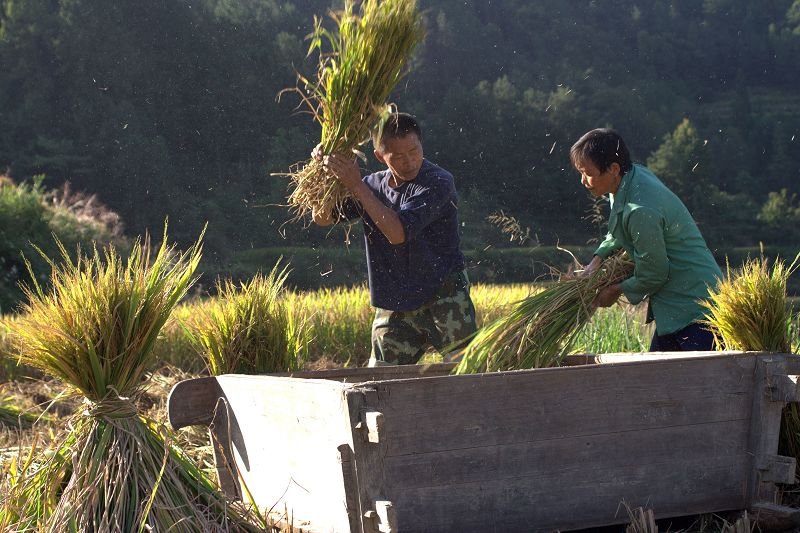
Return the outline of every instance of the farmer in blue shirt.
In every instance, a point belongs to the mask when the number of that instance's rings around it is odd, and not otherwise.
[[[709,287],[715,287],[722,273],[685,205],[646,167],[632,163],[627,147],[618,133],[609,129],[596,129],[587,133],[572,146],[570,154],[573,165],[580,172],[582,184],[595,196],[610,195],[611,209],[608,234],[583,274],[594,272],[614,250],[624,248],[634,263],[634,273],[630,278],[601,290],[593,303],[599,307],[610,307],[623,295],[632,305],[648,299],[648,320],[655,320],[656,330],[650,346],[650,351],[701,351],[714,349],[713,335],[698,322],[704,318],[704,309],[700,302],[709,298]]]
[[[379,138],[373,137],[375,157],[388,168],[363,177],[354,159],[338,155],[324,156],[325,167],[349,190],[355,200],[346,202],[341,212],[330,215],[314,213],[314,222],[321,226],[330,225],[336,218],[363,219],[371,303],[377,309],[372,328],[372,351],[369,366],[416,363],[431,345],[447,358],[462,348],[460,341],[476,331],[475,312],[470,295],[458,230],[457,197],[452,174],[423,158],[421,129],[413,116],[403,113],[394,113],[386,120]],[[314,157],[322,157],[316,149]]]

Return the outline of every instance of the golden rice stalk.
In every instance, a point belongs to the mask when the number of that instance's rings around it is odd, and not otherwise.
[[[367,141],[371,131],[389,112],[387,101],[391,92],[404,74],[405,67],[414,49],[423,39],[423,23],[414,0],[345,0],[344,10],[330,14],[338,29],[334,32],[325,29],[320,19],[315,17],[315,28],[310,38],[309,56],[315,50],[320,51],[315,82],[298,75],[303,88],[291,89],[299,93],[315,118],[322,125],[321,148],[323,154],[351,154],[357,146]],[[289,205],[298,219],[313,213],[329,214],[343,203],[349,195],[344,187],[332,176],[327,174],[319,161],[312,159],[290,170],[289,175],[292,181]]]
[[[630,277],[633,271],[633,264],[624,253],[620,252],[607,259],[600,268],[589,276],[559,281],[550,287],[518,302],[509,314],[485,326],[478,331],[465,349],[464,355],[453,373],[459,374],[500,371],[558,366],[569,350],[577,335],[593,314],[591,303],[600,290]]]
[[[232,507],[198,468],[176,447],[166,427],[140,415],[136,403],[145,383],[147,370],[153,361],[153,345],[171,313],[192,284],[201,253],[200,241],[189,252],[179,253],[166,243],[166,233],[162,246],[152,254],[149,239],[136,243],[126,262],[111,248],[72,260],[61,244],[62,262],[59,266],[49,259],[52,269],[52,288],[43,288],[36,283],[25,291],[28,300],[11,329],[23,361],[63,381],[76,394],[84,397],[84,408],[68,422],[69,434],[52,455],[26,462],[26,472],[11,488],[14,494],[30,497],[20,506],[18,497],[0,502],[0,521],[15,531],[59,532],[130,532],[161,531],[196,533],[232,531],[261,531],[242,512]]]
[[[216,301],[201,307],[188,323],[188,334],[191,341],[203,356],[211,375],[231,374],[257,374],[287,372],[299,369],[305,344],[305,329],[302,319],[292,313],[285,296],[284,284],[289,273],[286,267],[279,271],[277,263],[267,276],[259,273],[248,282],[238,286],[230,280],[217,282],[218,297]]]

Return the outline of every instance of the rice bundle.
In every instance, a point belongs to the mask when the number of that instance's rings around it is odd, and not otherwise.
[[[787,267],[783,261],[777,259],[770,268],[765,258],[749,260],[739,270],[732,273],[729,267],[727,279],[720,280],[718,287],[710,292],[710,299],[704,304],[707,310],[705,323],[714,334],[717,345],[722,349],[731,350],[792,353],[791,334],[793,313],[787,298],[787,280],[800,266],[800,253],[792,263]],[[781,453],[800,459],[800,411],[796,403],[789,403],[783,411],[780,440]]]
[[[189,325],[189,338],[202,354],[212,376],[231,373],[250,374],[285,372],[299,369],[303,350],[305,346],[305,334],[302,322],[291,313],[284,298],[284,284],[289,272],[285,268],[279,271],[277,264],[268,275],[257,274],[248,282],[237,287],[231,280],[217,282],[218,301],[201,308]]]
[[[13,488],[15,493],[31,497],[22,508],[12,509],[5,500],[0,507],[0,516],[16,530],[104,532],[164,531],[185,532],[258,531],[240,511],[234,510],[197,467],[174,446],[167,428],[139,414],[136,401],[142,391],[153,354],[152,346],[174,307],[187,292],[200,258],[200,242],[186,253],[179,253],[166,244],[166,234],[162,246],[152,255],[149,240],[135,244],[127,263],[120,258],[113,247],[73,261],[61,246],[63,263],[59,266],[51,261],[53,288],[45,290],[37,284],[25,290],[28,300],[20,320],[11,327],[23,361],[65,382],[74,393],[84,397],[84,410],[74,416],[68,425],[70,432],[51,458],[43,460],[34,473],[23,477]]]
[[[715,335],[716,343],[721,349],[730,350],[757,351],[791,353],[791,342],[790,331],[792,319],[792,312],[787,299],[787,283],[790,276],[800,265],[800,254],[788,268],[782,260],[776,260],[770,269],[765,258],[746,261],[741,269],[732,273],[729,267],[727,279],[720,280],[718,287],[710,291],[710,299],[703,304],[707,310],[705,323]]]
[[[588,322],[594,310],[591,303],[600,290],[630,277],[633,271],[633,264],[624,253],[617,253],[606,260],[598,270],[585,277],[558,281],[552,286],[517,303],[507,316],[501,317],[478,331],[465,349],[463,357],[453,372],[461,374],[558,366],[568,352],[581,328]]]
[[[298,75],[304,87],[295,89],[309,107],[314,117],[322,125],[321,146],[322,154],[350,154],[359,145],[367,141],[371,130],[389,111],[387,100],[392,90],[404,74],[404,68],[415,47],[423,40],[422,19],[416,9],[416,0],[363,0],[359,4],[357,13],[355,0],[346,0],[344,10],[331,15],[339,29],[334,33],[323,28],[320,20],[315,17],[315,29],[311,36],[309,55],[316,49],[320,55],[315,82]],[[319,161],[313,159],[300,165],[289,173],[293,188],[288,203],[298,218],[313,213],[329,214],[348,197],[348,193],[335,177],[326,174]],[[322,49],[325,42],[330,48],[329,52]]]

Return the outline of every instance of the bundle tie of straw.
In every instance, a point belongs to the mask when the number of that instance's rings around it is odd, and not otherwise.
[[[86,416],[107,419],[124,419],[137,417],[139,413],[138,409],[132,400],[127,397],[111,396],[95,403],[86,397],[83,403],[88,407],[82,412]]]

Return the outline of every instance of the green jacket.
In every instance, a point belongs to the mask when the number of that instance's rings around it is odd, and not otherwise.
[[[635,165],[623,177],[616,194],[611,195],[611,209],[608,235],[594,254],[605,258],[620,247],[626,250],[635,263],[634,275],[621,283],[623,292],[629,303],[636,304],[649,296],[652,315],[655,320],[658,335],[673,333],[702,318],[705,312],[698,301],[708,299],[708,287],[715,287],[722,274],[690,213],[678,197],[671,191],[645,166]]]

